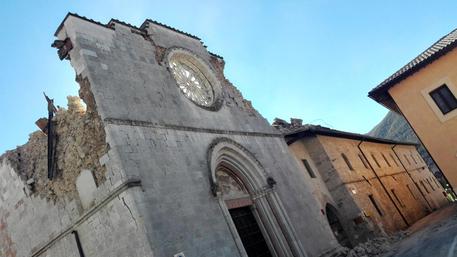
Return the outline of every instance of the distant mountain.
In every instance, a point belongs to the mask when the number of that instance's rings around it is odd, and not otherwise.
[[[373,128],[367,135],[383,138],[400,141],[405,141],[412,142],[420,144],[418,150],[420,154],[427,164],[429,168],[435,175],[438,178],[443,182],[441,173],[428,153],[420,142],[417,136],[404,118],[400,115],[394,112],[390,111],[383,119],[380,123]]]

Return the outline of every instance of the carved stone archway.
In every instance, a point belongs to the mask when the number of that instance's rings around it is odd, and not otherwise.
[[[268,174],[255,156],[242,146],[234,141],[226,138],[219,138],[212,143],[208,151],[209,176],[212,193],[218,201],[231,232],[242,257],[248,256],[244,248],[243,244],[233,221],[229,209],[249,206],[253,213],[259,225],[263,235],[272,255],[280,257],[303,257],[307,256],[294,232],[293,228],[275,189],[275,182],[271,175]]]

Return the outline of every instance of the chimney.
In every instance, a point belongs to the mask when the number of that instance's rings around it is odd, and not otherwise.
[[[298,127],[302,126],[302,124],[303,120],[301,119],[294,118],[290,118],[290,122],[293,128],[294,127]]]

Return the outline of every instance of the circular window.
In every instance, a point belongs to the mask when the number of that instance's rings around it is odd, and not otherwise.
[[[216,92],[218,88],[214,85],[218,83],[209,67],[205,63],[186,51],[182,50],[176,50],[169,53],[168,65],[175,80],[182,93],[189,99],[198,105],[204,107],[211,107],[215,104],[217,96]]]

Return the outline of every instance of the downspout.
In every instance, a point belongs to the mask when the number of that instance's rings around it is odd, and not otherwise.
[[[426,199],[425,195],[422,191],[419,186],[414,180],[404,164],[401,160],[399,156],[395,150],[395,147],[398,145],[396,144],[391,148],[397,158],[400,162],[400,163],[405,171],[413,182],[415,186],[419,191],[422,196],[426,202],[428,206],[430,212],[430,210],[432,210],[431,206],[427,199]]]
[[[369,166],[373,172],[380,183],[382,187],[386,193],[390,200],[393,204],[400,215],[402,219],[407,226],[409,226],[409,224],[397,205],[390,194],[385,186],[382,182],[381,178],[378,175],[366,156],[364,152],[361,147],[361,145],[364,141],[362,139],[358,145],[359,152],[360,151],[367,162]]]
[[[454,190],[453,186],[449,181],[446,176],[446,175],[442,170],[438,163],[439,162],[436,162],[434,158],[426,146],[423,142],[420,136],[416,131],[408,119],[399,108],[397,108],[402,117],[404,118],[419,140],[419,141],[427,153],[431,158],[434,163],[441,173],[448,186],[453,194],[456,195],[456,193]],[[398,104],[396,103],[394,98],[392,96],[392,99],[397,107],[398,107]]]

